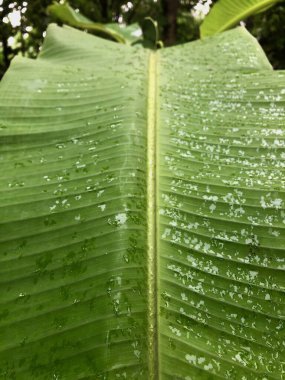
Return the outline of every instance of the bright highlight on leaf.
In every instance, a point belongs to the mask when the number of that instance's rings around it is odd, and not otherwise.
[[[264,11],[268,9],[280,1],[281,0],[218,0],[213,6],[209,13],[205,18],[203,22],[200,27],[200,31],[201,37],[209,36],[226,30],[237,25],[241,21],[254,14]]]
[[[1,281],[0,302],[0,378],[20,380],[69,379],[280,379],[284,370],[284,274],[285,264],[284,127],[285,73],[273,71],[259,45],[245,29],[239,28],[204,40],[155,51],[107,41],[70,28],[50,25],[40,58],[36,60],[17,57],[0,84],[0,156],[1,162],[0,185],[0,277]]]

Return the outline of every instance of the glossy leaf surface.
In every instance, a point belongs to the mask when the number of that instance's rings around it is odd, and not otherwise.
[[[240,21],[244,20],[248,17],[257,13],[262,12],[268,9],[280,1],[281,0],[238,0],[240,1],[232,0],[218,0],[213,6],[209,13],[205,18],[201,25],[200,30],[201,37],[209,36],[226,30],[237,25]]]
[[[0,281],[1,378],[6,379],[252,379],[281,379],[284,359],[284,188],[284,114],[285,76],[283,72],[274,72],[256,41],[242,27],[204,40],[154,52],[104,40],[67,27],[61,28],[51,25],[41,55],[36,61],[17,57],[0,85],[1,168],[0,243],[1,250]]]

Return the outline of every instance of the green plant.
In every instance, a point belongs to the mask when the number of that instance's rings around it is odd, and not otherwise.
[[[284,189],[282,181],[284,162],[284,112],[285,78],[283,72],[274,72],[256,41],[242,27],[204,40],[156,51],[115,43],[66,27],[50,25],[40,57],[36,60],[17,57],[2,80],[0,88],[1,177],[0,234],[0,276],[1,280],[0,305],[1,338],[0,377],[7,380],[82,379],[280,379],[284,370]]]
[[[109,39],[122,43],[137,44],[142,44],[144,47],[154,49],[158,47],[162,47],[163,43],[159,39],[159,34],[157,24],[151,17],[147,17],[143,20],[141,28],[137,22],[128,26],[115,23],[105,24],[107,25],[97,24],[87,18],[79,12],[77,12],[67,3],[62,4],[58,3],[55,3],[48,7],[47,11],[54,19],[60,23],[72,26],[78,29],[82,29],[100,36]]]
[[[201,37],[209,36],[226,30],[232,27],[237,25],[239,22],[252,15],[265,11],[280,1],[281,0],[238,0],[240,1],[232,0],[219,0],[214,5],[209,14],[205,18],[203,22],[200,27],[200,31]]]
[[[66,2],[62,4],[55,2],[47,7],[47,13],[56,21],[81,29],[86,30],[102,37],[122,43],[126,43],[126,41],[122,34],[103,24],[96,23],[86,17],[79,12],[77,12]]]

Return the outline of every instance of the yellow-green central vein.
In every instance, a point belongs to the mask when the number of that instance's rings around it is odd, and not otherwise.
[[[156,236],[157,232],[156,209],[156,190],[157,186],[156,181],[156,152],[157,138],[156,134],[157,124],[157,116],[156,112],[157,108],[157,53],[151,50],[149,57],[148,86],[148,106],[147,129],[147,221],[148,225],[147,232],[148,254],[148,356],[149,360],[148,364],[150,380],[156,380],[159,378],[158,347],[158,318],[157,275],[157,249]]]

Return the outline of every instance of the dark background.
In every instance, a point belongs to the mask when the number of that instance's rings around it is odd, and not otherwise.
[[[197,17],[199,4],[206,5],[211,1],[207,0],[133,0],[129,1],[111,0],[70,0],[69,4],[94,21],[102,23],[117,22],[122,22],[129,24],[142,21],[148,15],[159,22],[160,36],[166,46],[187,42],[199,38],[199,27],[202,17]],[[30,0],[22,1],[0,0],[0,77],[4,74],[11,60],[16,54],[20,53],[28,57],[36,57],[39,51],[47,25],[51,21],[46,12],[47,5],[52,4],[53,0]],[[285,3],[283,2],[262,13],[254,16],[246,20],[246,26],[253,35],[258,38],[270,61],[275,69],[285,69]],[[18,11],[18,23],[11,22],[11,12]]]

